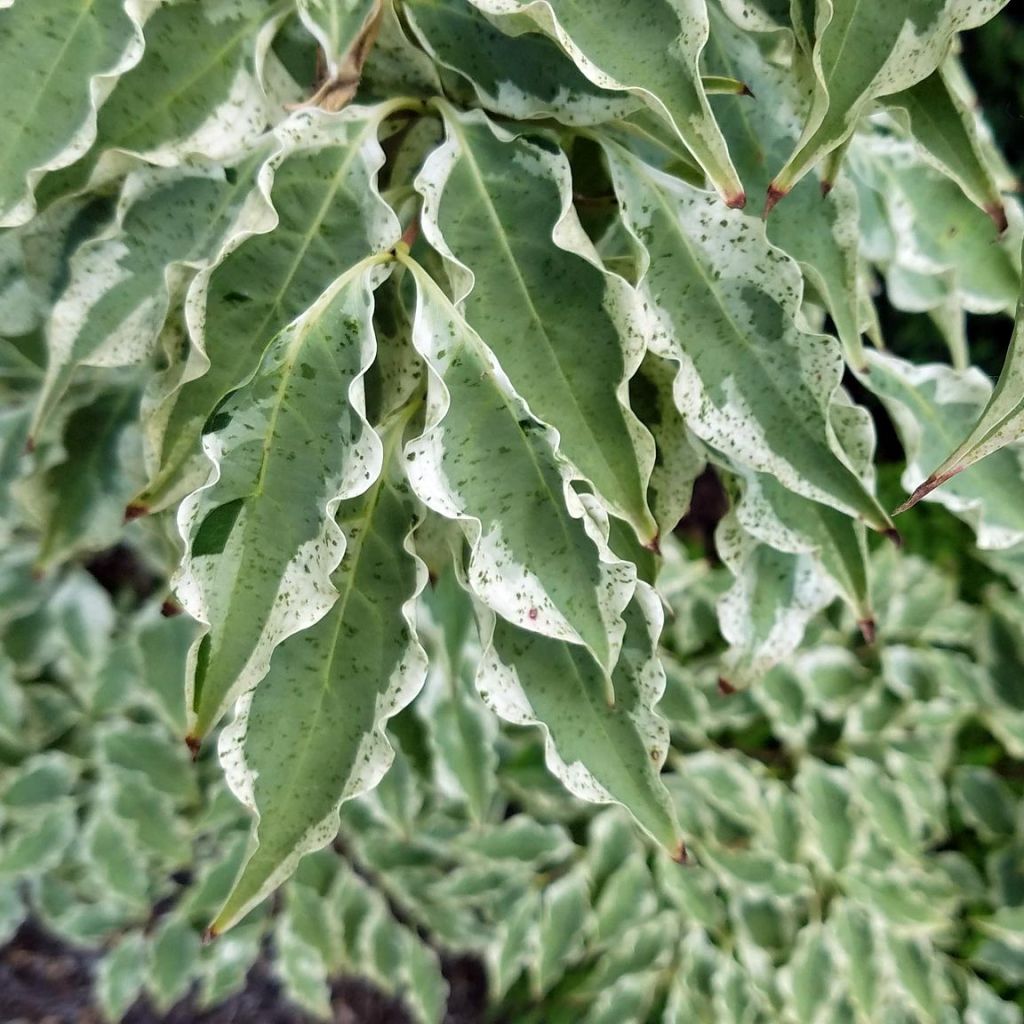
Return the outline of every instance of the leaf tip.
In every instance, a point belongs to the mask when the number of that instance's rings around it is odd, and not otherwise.
[[[129,523],[137,519],[145,516],[149,514],[149,508],[144,504],[136,501],[131,503],[125,508],[124,517],[124,522]]]
[[[756,95],[747,83],[743,82],[741,91],[739,95],[747,96],[756,101]]]
[[[185,738],[184,742],[189,751],[190,756],[193,763],[197,762],[201,748],[201,738],[194,733],[189,733]]]
[[[656,555],[660,556],[662,552],[660,544],[660,533],[656,532],[649,541],[644,544],[644,548]]]
[[[26,440],[24,450],[24,454],[31,455],[36,451],[36,441],[35,436],[29,435]]]
[[[859,620],[857,624],[865,643],[869,645],[874,645],[877,636],[876,623],[873,617],[870,617]]]
[[[823,200],[830,194],[834,187],[834,182],[826,180],[822,180],[820,186],[821,196]]]
[[[162,602],[160,612],[164,618],[171,618],[180,615],[184,609],[173,599],[169,597]]]
[[[898,515],[912,508],[921,500],[959,472],[962,467],[958,467],[951,470],[934,473],[915,489],[911,495],[899,506],[894,510],[893,515]]]
[[[746,205],[746,195],[744,191],[740,191],[727,194],[725,197],[726,206],[732,209],[743,209]]]
[[[680,840],[674,849],[671,854],[672,860],[683,866],[689,866],[691,863],[691,857],[684,842]]]
[[[737,687],[724,677],[720,675],[717,680],[717,687],[722,696],[727,697],[731,696],[737,692]]]
[[[998,235],[1003,235],[1006,231],[1008,227],[1008,222],[1005,205],[1001,202],[994,202],[984,205],[984,212],[992,219],[996,227]]]
[[[898,549],[902,548],[903,544],[903,539],[899,531],[894,528],[890,528],[883,531],[883,535]]]
[[[221,933],[216,921],[204,930],[201,936],[201,943],[204,947],[210,945]]]
[[[788,194],[788,190],[779,189],[773,181],[768,188],[762,217],[767,218],[778,203]]]

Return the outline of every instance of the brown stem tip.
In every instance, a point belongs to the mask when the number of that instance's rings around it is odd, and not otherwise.
[[[727,697],[737,693],[737,688],[730,681],[725,678],[720,676],[717,681],[717,688],[722,695]]]
[[[899,549],[903,547],[903,540],[899,531],[894,528],[891,528],[884,531],[884,536]]]
[[[644,544],[645,549],[655,554],[660,556],[662,552],[660,545],[660,536],[657,532],[648,542]]]
[[[193,734],[190,734],[185,737],[185,743],[190,753],[190,756],[193,763],[197,761],[200,753],[201,745],[201,739]]]
[[[725,200],[727,207],[734,209],[743,209],[746,205],[746,195],[744,191],[739,192],[726,195]]]
[[[684,866],[690,865],[691,861],[690,856],[684,842],[680,841],[672,855],[672,859],[677,863]]]
[[[182,608],[177,602],[168,597],[161,605],[161,615],[166,618],[178,616],[182,613]]]
[[[756,96],[753,91],[747,83],[742,83],[743,88],[742,89],[740,95],[747,96],[755,100],[756,102]]]
[[[778,203],[788,194],[788,190],[784,190],[777,188],[773,182],[768,188],[762,217],[767,218]]]
[[[1004,234],[1008,227],[1008,222],[1005,207],[1002,203],[990,203],[985,205],[984,210],[993,221],[996,226],[999,235]]]
[[[820,185],[821,197],[825,200],[834,188],[834,182],[823,180]]]
[[[209,945],[214,939],[218,937],[219,933],[212,924],[204,930],[201,937],[201,944],[205,946]]]
[[[147,506],[133,502],[126,507],[124,514],[124,522],[128,523],[149,514],[149,510]]]
[[[934,474],[922,483],[899,507],[894,510],[893,514],[898,515],[910,509],[925,497],[959,472],[964,467],[960,466],[952,470],[939,474]]]
[[[866,644],[870,645],[874,645],[877,636],[875,619],[870,617],[857,622],[862,636]]]

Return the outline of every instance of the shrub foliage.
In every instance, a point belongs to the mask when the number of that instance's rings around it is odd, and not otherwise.
[[[652,1012],[762,1019],[937,1020],[953,996],[979,1020],[1018,1020],[977,977],[933,950],[962,948],[965,915],[989,898],[996,910],[961,960],[1012,982],[1019,971],[1012,854],[935,853],[960,827],[1017,851],[1012,792],[989,767],[960,763],[958,725],[976,718],[1016,757],[1016,688],[996,667],[1018,612],[1014,597],[992,597],[992,612],[920,606],[920,593],[948,597],[928,567],[869,549],[899,536],[876,486],[876,422],[892,423],[907,459],[902,486],[966,522],[988,567],[1017,582],[1024,525],[1021,357],[1013,342],[996,386],[970,361],[966,315],[1015,313],[1024,218],[954,51],[957,34],[995,16],[1001,0],[918,0],[914,3],[499,0],[14,0],[0,8],[0,223],[4,511],[10,578],[6,656],[43,709],[39,737],[20,736],[28,705],[10,689],[10,756],[45,788],[52,856],[33,865],[13,814],[3,856],[38,878],[43,906],[72,836],[126,858],[114,819],[133,797],[67,766],[62,713],[132,782],[167,761],[166,814],[196,813],[194,785],[153,724],[176,730],[198,757],[215,734],[227,784],[254,818],[252,839],[229,864],[212,913],[211,935],[237,924],[339,832],[416,923],[456,947],[491,921],[492,985],[513,995],[529,944],[528,996],[592,1000],[594,1019],[643,1019]],[[198,628],[184,659],[193,628],[130,613],[106,650],[114,613],[75,563],[119,539],[135,547]],[[425,1020],[441,1005],[436,957],[383,901],[372,943],[383,980],[408,986]],[[727,581],[711,586],[671,539],[707,466],[724,482],[730,505],[714,537]],[[352,950],[323,944],[285,913],[279,951],[298,970],[335,970]],[[621,809],[592,817],[542,782],[516,781],[514,750],[535,750],[514,726],[538,726],[546,769],[576,798]],[[889,306],[931,319],[925,355],[887,348],[875,304],[882,285]],[[783,761],[722,753],[718,736],[774,732]],[[152,877],[109,861],[106,871],[137,909],[151,898]],[[357,875],[338,881],[316,857],[302,871],[315,892],[363,892]],[[642,963],[624,964],[610,939],[634,917]],[[721,710],[696,681],[708,661],[723,691],[745,691]],[[139,712],[127,680],[152,672]],[[887,942],[885,984],[866,966]],[[707,871],[680,874],[690,844]],[[851,623],[875,650],[849,653]],[[122,942],[119,967],[143,962]],[[408,840],[389,855],[388,827]],[[649,840],[670,856],[648,861]]]

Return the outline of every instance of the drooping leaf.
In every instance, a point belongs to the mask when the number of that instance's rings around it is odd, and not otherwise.
[[[194,167],[185,172],[141,169],[128,177],[114,222],[102,236],[88,241],[78,249],[70,265],[70,281],[49,317],[47,375],[32,424],[36,433],[61,397],[78,365],[117,366],[143,362],[153,349],[171,302],[191,273],[213,260],[231,228],[250,189],[260,160],[257,153],[232,170],[231,182],[219,168]]]
[[[487,109],[506,116],[521,118],[554,117],[567,124],[596,124],[632,111],[641,101],[600,87],[587,78],[550,38],[537,32],[506,35],[466,0],[414,0],[403,7],[419,39],[438,62],[466,77]]]
[[[712,30],[706,56],[710,66],[747,81],[755,96],[771,96],[771,102],[743,105],[716,103],[716,113],[745,186],[750,194],[762,194],[767,189],[772,171],[785,158],[799,134],[801,116],[807,108],[807,94],[803,88],[802,63],[794,62],[789,68],[780,65],[766,42],[728,22],[716,3],[709,8]],[[862,318],[858,309],[860,268],[858,214],[855,190],[847,180],[825,177],[820,186],[830,192],[826,200],[820,195],[817,182],[807,181],[794,188],[790,197],[766,222],[767,238],[798,262],[807,281],[829,311],[850,364],[863,366]]]
[[[909,132],[921,148],[923,155],[948,176],[954,179],[970,199],[991,217],[1000,231],[1006,230],[1007,218],[999,186],[980,137],[976,116],[957,95],[951,81],[951,74],[943,64],[933,73],[909,89],[884,98],[883,105],[894,112],[901,112]]]
[[[980,548],[1007,548],[1024,538],[1024,480],[1021,453],[1017,445],[994,449],[990,457],[947,479],[946,487],[938,487],[939,474],[933,474],[924,485],[916,486],[930,468],[939,462],[973,426],[992,397],[988,380],[975,367],[961,373],[941,364],[916,365],[886,354],[872,352],[864,382],[884,403],[892,416],[907,454],[908,465],[902,480],[908,490],[916,488],[912,502],[929,495],[969,523],[977,533]],[[942,465],[956,466],[955,461],[946,460]]]
[[[736,211],[723,211],[705,195],[641,163],[616,145],[604,145],[627,226],[645,249],[644,274],[638,288],[648,308],[650,350],[680,365],[675,387],[676,401],[691,431],[711,446],[752,469],[775,476],[789,490],[862,518],[875,529],[892,529],[887,516],[852,468],[837,439],[828,412],[842,373],[841,353],[829,340],[803,332],[796,317],[802,287],[795,264],[766,241],[763,225]]]
[[[686,0],[650,0],[641,8],[624,0],[598,0],[584,5],[571,0],[472,0],[475,6],[489,15],[514,19],[527,15],[559,42],[588,79],[605,89],[630,91],[668,120],[729,206],[742,207],[747,201],[720,130],[713,119],[697,65],[709,33],[705,3]]]
[[[425,576],[406,546],[413,519],[409,501],[400,483],[385,473],[364,495],[341,503],[337,518],[349,544],[331,582],[341,596],[328,614],[315,625],[283,642],[274,653],[266,679],[242,698],[236,717],[222,736],[221,751],[231,789],[259,816],[255,829],[256,845],[211,928],[218,933],[228,928],[292,873],[300,857],[331,842],[338,827],[338,805],[377,784],[391,762],[392,750],[382,731],[384,722],[417,695],[426,673],[425,656],[416,639],[409,604],[425,583]]]
[[[380,123],[394,107],[386,104],[375,108],[349,108],[335,115],[303,110],[277,131],[281,151],[260,169],[259,182],[265,201],[262,210],[253,213],[248,235],[217,266],[200,273],[190,288],[187,311],[194,348],[184,369],[172,374],[163,386],[167,397],[154,412],[151,438],[158,470],[137,504],[150,507],[164,501],[196,449],[204,425],[226,394],[253,374],[269,342],[282,328],[307,309],[332,281],[368,256],[388,250],[402,233],[396,218],[376,192],[375,177],[384,157],[375,138]]]
[[[0,121],[5,125],[4,146],[0,161],[0,227],[26,223],[35,211],[33,189],[44,171],[69,165],[89,148],[96,136],[96,112],[117,77],[138,62],[143,50],[141,27],[148,7],[139,0],[56,0],[46,3],[21,3],[0,8]]]
[[[518,724],[540,724],[546,735],[546,764],[575,796],[598,803],[620,802],[648,832],[674,856],[683,860],[685,853],[672,805],[658,775],[669,748],[666,726],[653,710],[664,688],[664,674],[655,652],[663,614],[651,589],[638,582],[632,602],[625,611],[626,629],[622,651],[609,688],[600,666],[586,649],[519,628],[497,619],[485,647],[477,684],[483,697],[501,717]]]
[[[227,401],[218,414],[226,425],[205,436],[204,447],[213,464],[210,483],[181,503],[178,519],[191,546],[176,576],[176,591],[185,609],[210,629],[198,646],[190,678],[191,735],[196,741],[206,734],[239,694],[255,686],[266,672],[273,648],[287,637],[315,624],[338,598],[330,580],[343,555],[345,541],[333,518],[338,504],[367,490],[380,476],[382,455],[378,438],[366,422],[362,378],[375,357],[372,291],[381,274],[366,262],[345,273],[271,344],[254,378]]]
[[[78,163],[43,180],[39,190],[44,202],[79,190],[91,183],[105,181],[137,163],[136,157],[164,167],[179,166],[185,157],[203,157],[215,161],[232,161],[284,115],[283,100],[297,97],[266,87],[265,65],[274,61],[269,49],[274,28],[287,9],[286,0],[233,0],[228,3],[204,0],[185,0],[158,6],[144,27],[145,49],[139,62],[120,78],[98,113],[95,145]]]
[[[407,474],[420,500],[442,516],[463,523],[473,551],[467,569],[470,586],[482,602],[509,621],[527,629],[584,647],[609,672],[616,661],[623,631],[621,614],[633,591],[634,570],[611,555],[590,510],[570,486],[571,470],[557,455],[553,433],[533,418],[478,335],[421,267],[409,263],[419,293],[412,340],[431,370],[424,433],[406,446]]]
[[[456,302],[463,302],[467,322],[485,342],[534,416],[558,430],[560,448],[615,513],[629,520],[645,542],[653,538],[656,527],[646,506],[645,489],[654,459],[652,440],[628,409],[625,380],[634,373],[642,355],[633,293],[622,279],[603,270],[571,207],[572,184],[567,161],[521,139],[507,135],[479,114],[446,113],[447,144],[433,154],[416,183],[425,198],[423,222],[428,239],[448,260]]]
[[[859,0],[829,0],[816,6],[812,59],[816,80],[812,104],[799,143],[768,189],[770,205],[786,194],[819,160],[845,143],[854,132],[858,120],[874,99],[907,89],[931,75],[945,59],[955,33],[983,24],[999,11],[1008,0],[918,0],[913,5],[864,3]]]
[[[1001,374],[983,410],[967,435],[913,492],[910,498],[901,506],[900,511],[905,510],[967,468],[1019,441],[1024,433],[1024,342],[1019,341],[1024,328],[1024,303],[1018,307],[1017,318]]]

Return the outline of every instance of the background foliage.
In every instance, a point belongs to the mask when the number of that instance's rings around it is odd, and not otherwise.
[[[71,943],[100,950],[94,998],[111,1021],[145,998],[161,1014],[187,997],[195,1014],[232,996],[267,957],[288,998],[314,1016],[331,1015],[331,980],[356,973],[397,997],[415,1021],[442,1018],[458,953],[483,960],[490,1014],[509,1021],[1021,1021],[1024,968],[1021,793],[1023,509],[1015,356],[994,393],[1020,285],[1021,208],[950,41],[1002,5],[928,2],[918,49],[907,49],[902,9],[736,2],[593,7],[494,0],[405,0],[401,3],[120,2],[33,5],[20,0],[0,11],[0,44],[25,56],[1,62],[7,147],[0,169],[0,370],[3,388],[0,595],[0,926],[6,939],[30,916]],[[1005,14],[980,30],[975,59],[983,83],[1016,46]],[[960,472],[901,520],[898,553],[887,511],[943,464]],[[773,211],[766,222],[738,209],[745,194]],[[666,23],[688,31],[665,57]],[[834,49],[842,24],[861,44]]]

